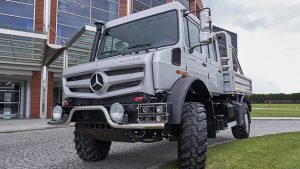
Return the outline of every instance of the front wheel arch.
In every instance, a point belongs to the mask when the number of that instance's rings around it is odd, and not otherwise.
[[[169,116],[169,124],[179,124],[181,123],[181,119],[183,107],[185,102],[197,102],[201,101],[198,99],[209,100],[210,100],[211,96],[209,91],[204,82],[194,77],[184,77],[177,80],[171,89],[170,94],[167,99],[167,102],[172,103],[172,114],[170,118]]]

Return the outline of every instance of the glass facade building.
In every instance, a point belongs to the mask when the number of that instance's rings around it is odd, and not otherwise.
[[[154,7],[161,5],[166,3],[166,0],[132,0],[132,13],[134,13],[144,10]]]
[[[72,37],[83,25],[88,24],[92,24],[97,21],[107,22],[118,18],[118,13],[119,7],[118,0],[58,0],[58,6],[57,4],[58,9],[57,14],[57,44],[62,44]]]
[[[1,28],[5,28],[19,30],[29,31],[33,31],[34,19],[34,7],[35,1],[33,0],[12,0],[8,1],[4,0],[0,0],[0,26]]]

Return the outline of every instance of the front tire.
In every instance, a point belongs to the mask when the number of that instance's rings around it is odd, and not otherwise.
[[[240,126],[236,126],[232,127],[232,133],[234,137],[234,138],[241,139],[249,138],[250,134],[250,121],[251,123],[250,116],[250,112],[248,106],[245,104],[243,104],[243,108],[244,114],[242,121],[243,119],[244,124]]]
[[[95,139],[90,135],[76,127],[74,133],[75,137],[74,141],[75,143],[75,149],[77,150],[77,154],[79,157],[81,159],[88,162],[100,161],[104,160],[107,156],[110,150],[111,142],[105,141],[100,141]]]
[[[203,104],[197,103],[185,103],[183,108],[182,117],[182,121],[180,125],[179,137],[178,146],[178,153],[179,165],[180,169],[201,169],[205,168],[206,155],[207,149],[207,127],[206,114],[205,109]]]

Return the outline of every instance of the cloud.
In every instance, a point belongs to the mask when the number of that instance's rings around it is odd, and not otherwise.
[[[246,29],[254,31],[259,28],[262,29],[284,31],[298,31],[297,29],[300,25],[300,2],[287,0],[284,1],[280,0],[263,0],[265,1],[257,0],[225,0],[204,0],[204,5],[212,8],[213,18],[215,21],[224,25],[238,26]]]
[[[281,93],[281,89],[280,88],[275,82],[263,80],[255,80],[253,84],[253,93],[258,94],[262,94],[277,93]]]
[[[238,57],[246,76],[252,78],[253,82],[253,93],[279,93],[281,92],[290,93],[300,92],[300,47],[299,43],[300,35],[300,1],[290,0],[263,0],[265,1],[257,0],[204,0],[204,5],[209,7],[212,9],[213,19],[213,24],[237,33],[238,35],[239,56]]]
[[[236,21],[236,25],[237,24],[242,27],[248,30],[254,30],[254,31],[259,28],[263,28],[265,29],[269,27],[270,25],[267,23],[269,22],[267,18],[266,17],[262,17],[260,18],[256,18],[252,20],[249,19],[247,22],[245,19],[239,19]]]

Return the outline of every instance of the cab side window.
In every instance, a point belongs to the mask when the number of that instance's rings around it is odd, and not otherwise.
[[[187,46],[191,48],[192,47],[198,45],[200,45],[200,42],[198,37],[199,37],[200,30],[198,26],[194,23],[188,19],[186,18],[184,23],[185,27],[185,42]],[[195,50],[196,51],[200,53],[202,53],[202,48],[200,47],[196,47]]]
[[[217,45],[215,40],[213,38],[213,42],[208,46],[208,54],[209,58],[210,58],[216,61],[217,62],[218,62],[217,51]]]

